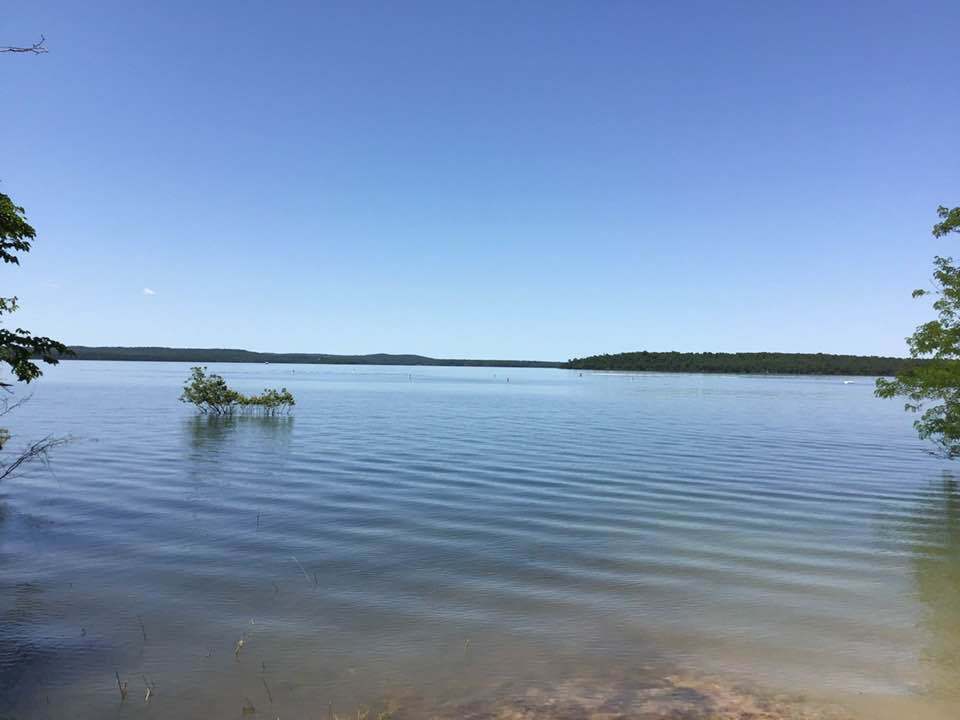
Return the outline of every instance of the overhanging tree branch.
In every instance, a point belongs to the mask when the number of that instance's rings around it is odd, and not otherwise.
[[[937,449],[936,454],[952,459],[960,459],[960,266],[950,257],[935,256],[934,261],[934,285],[932,290],[919,290],[912,293],[915,298],[933,294],[937,298],[933,304],[938,317],[921,325],[906,341],[912,358],[929,358],[925,365],[912,367],[898,373],[894,379],[878,378],[875,393],[880,398],[905,397],[905,410],[922,415],[913,423],[921,439],[932,439]],[[941,237],[960,232],[960,207],[949,208],[941,206],[936,210],[941,221],[933,227],[933,236]]]
[[[0,47],[0,53],[22,53],[43,54],[49,52],[45,45],[45,37],[41,35],[41,37],[39,41],[30,46],[4,46]]]
[[[57,437],[48,436],[29,445],[20,455],[7,465],[0,465],[0,482],[12,474],[21,466],[38,459],[45,463],[48,461],[48,452],[55,447],[65,444],[70,441],[70,438],[64,437],[57,438]]]

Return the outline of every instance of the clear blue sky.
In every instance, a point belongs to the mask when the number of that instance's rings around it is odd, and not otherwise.
[[[20,0],[3,4],[0,45],[30,43],[44,32],[51,53],[42,57],[0,55],[3,106],[0,188],[24,206],[40,237],[21,268],[3,267],[3,294],[19,294],[23,306],[14,323],[77,344],[200,346],[345,353],[412,352],[441,356],[549,359],[638,349],[811,351],[903,355],[905,336],[931,312],[908,293],[929,278],[933,254],[954,252],[957,243],[930,237],[937,204],[960,204],[959,2],[385,2],[52,2]]]

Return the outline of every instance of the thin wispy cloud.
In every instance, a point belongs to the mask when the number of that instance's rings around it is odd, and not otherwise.
[[[157,294],[154,290],[148,287],[144,287],[142,293],[146,296],[152,296]]]

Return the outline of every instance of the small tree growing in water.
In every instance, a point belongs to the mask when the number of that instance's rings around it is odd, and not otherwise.
[[[259,395],[245,395],[229,387],[222,376],[213,373],[207,374],[207,367],[191,367],[191,376],[186,382],[180,398],[182,402],[194,404],[202,414],[228,415],[238,412],[244,412],[267,415],[287,414],[295,404],[293,396],[286,388],[276,389],[266,389]]]

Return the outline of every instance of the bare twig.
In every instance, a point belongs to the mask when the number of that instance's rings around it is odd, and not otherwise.
[[[310,583],[311,579],[306,570],[295,556],[291,556],[292,558],[300,569],[308,583]]]
[[[261,678],[268,697],[269,701],[272,706],[273,703],[272,694],[265,678]]]
[[[32,397],[32,393],[30,393],[13,402],[11,402],[9,398],[4,398],[0,404],[0,416],[3,416],[11,412],[29,401]],[[12,391],[9,391],[12,395]]]
[[[124,701],[127,697],[127,682],[125,681],[121,682],[118,672],[115,672],[118,688],[121,695],[121,700]]]
[[[44,463],[48,463],[48,454],[51,449],[69,442],[71,438],[67,437],[56,438],[52,436],[48,436],[33,443],[24,450],[17,458],[7,465],[0,467],[0,482],[12,474],[20,467],[25,464],[38,459]]]
[[[137,619],[142,633],[143,641],[145,644],[147,640],[147,636],[144,623],[141,615],[137,615]]]
[[[21,53],[44,54],[49,52],[45,45],[45,37],[41,35],[41,37],[39,41],[30,46],[10,46],[0,47],[0,53]]]
[[[149,703],[155,689],[155,684],[147,679],[147,678],[144,674],[143,679],[146,687],[145,696],[145,702]]]

